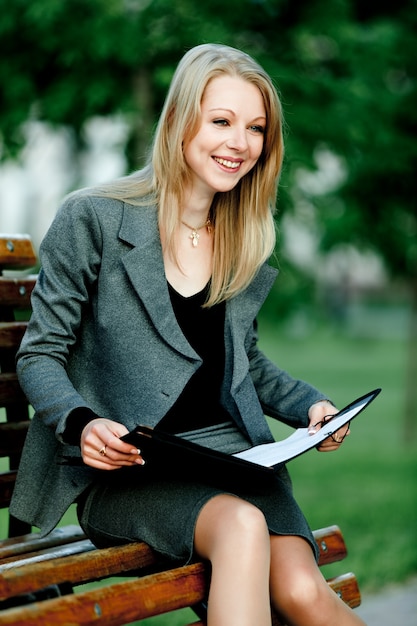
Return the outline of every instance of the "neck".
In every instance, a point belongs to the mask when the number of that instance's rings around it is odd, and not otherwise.
[[[208,219],[213,199],[213,195],[199,195],[195,193],[191,193],[186,199],[182,208],[181,219],[194,226],[198,226],[204,223]]]

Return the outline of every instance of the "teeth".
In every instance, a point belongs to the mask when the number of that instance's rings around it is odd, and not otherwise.
[[[215,158],[216,161],[220,164],[224,166],[232,169],[236,169],[239,167],[240,163],[241,162],[234,162],[220,158]]]

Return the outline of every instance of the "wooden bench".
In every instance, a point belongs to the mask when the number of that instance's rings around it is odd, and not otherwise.
[[[103,549],[96,549],[76,524],[59,527],[43,539],[25,524],[9,516],[8,538],[0,540],[0,624],[78,624],[122,625],[186,607],[192,607],[200,621],[193,622],[193,626],[204,624],[209,572],[205,564],[201,562],[174,568],[161,561],[149,546],[141,542]],[[9,505],[21,451],[29,423],[29,406],[18,384],[15,369],[15,354],[25,330],[30,306],[30,295],[37,276],[10,274],[10,270],[22,270],[35,266],[36,258],[29,237],[0,236],[0,407],[5,412],[0,425],[0,458],[9,459],[9,467],[0,473],[0,507],[5,509]],[[346,558],[347,551],[341,531],[336,525],[313,532],[320,551],[320,566]],[[354,573],[348,573],[328,580],[330,586],[353,608],[360,604],[360,594]],[[83,585],[99,580],[100,586],[92,589]],[[274,616],[274,626],[279,626],[279,620]]]

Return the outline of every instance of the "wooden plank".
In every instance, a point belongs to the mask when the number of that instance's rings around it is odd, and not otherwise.
[[[360,607],[361,601],[361,596],[357,580],[353,573],[350,572],[330,579],[327,581],[331,587],[339,596],[342,600],[352,608]]]
[[[138,579],[111,584],[92,591],[83,592],[17,608],[6,610],[1,613],[1,623],[5,625],[23,625],[28,626],[41,623],[45,626],[50,626],[58,624],[88,626],[98,623],[102,626],[118,626],[194,605],[204,600],[207,592],[207,582],[205,570],[202,562],[151,575]],[[353,607],[358,606],[361,601],[354,574],[348,574],[329,581],[330,586],[345,600],[349,598],[348,604]],[[281,624],[274,615],[274,625]]]
[[[0,373],[0,406],[4,407],[10,404],[23,401],[27,404],[26,398],[19,384],[18,379],[16,373],[10,372],[12,373]],[[27,419],[26,415],[23,419]]]
[[[3,559],[0,565],[0,585],[3,573],[11,570],[22,573],[24,566],[29,565],[37,576],[38,572],[42,570],[42,563],[51,561],[52,567],[57,559],[66,559],[78,555],[88,554],[89,551],[96,550],[95,546],[87,538],[79,541],[67,543],[60,545],[39,550],[33,553],[23,554],[16,557],[10,557]],[[35,586],[35,590],[39,588],[38,579],[36,579]],[[66,561],[67,565],[70,562]]]
[[[313,535],[318,546],[319,550],[319,564],[320,566],[339,561],[344,559],[347,555],[347,548],[340,528],[336,525],[331,526],[313,531]]]
[[[48,626],[61,624],[78,626],[96,624],[103,626],[116,626],[196,604],[205,597],[206,587],[204,567],[201,562],[168,571],[125,582],[117,583],[86,592],[71,595],[30,605],[20,608],[6,610],[1,613],[1,625],[16,624],[28,626],[34,624]]]
[[[85,539],[86,537],[80,526],[73,524],[56,528],[47,535],[43,536],[35,532],[16,537],[5,539],[0,542],[0,563],[6,558],[11,557],[15,557],[21,554],[25,554],[48,548],[52,548],[61,545]]]
[[[0,598],[2,599],[31,591],[54,584],[69,582],[75,585],[96,578],[101,578],[116,574],[121,571],[125,572],[155,564],[156,560],[155,554],[147,544],[141,542],[99,550],[93,553],[83,554],[75,554],[75,549],[60,552],[58,548],[52,552],[42,545],[42,539],[37,546],[33,540],[30,548],[31,552],[24,553],[24,541],[19,545],[19,554],[12,554],[13,544],[9,541],[9,550],[5,549],[0,555],[2,559],[0,566]],[[324,552],[324,557],[320,556],[319,564],[325,564],[340,560],[343,550],[344,543],[340,530],[337,525],[314,531],[315,538],[322,542],[327,541],[328,548]]]
[[[19,453],[22,449],[30,423],[29,419],[21,422],[0,423],[0,457],[7,457]]]
[[[0,508],[4,508],[9,506],[10,502],[16,479],[17,471],[8,471],[0,473]]]
[[[21,321],[10,321],[8,322],[0,322],[0,348],[3,349],[12,350],[10,349],[16,350],[19,348],[22,338],[26,330],[27,326],[27,322]]]
[[[14,235],[0,234],[0,270],[9,269],[17,269],[30,268],[35,266],[37,262],[37,258],[30,238],[28,235]]]
[[[0,276],[0,302],[2,306],[17,308],[30,308],[30,297],[37,279],[37,275],[32,275],[30,276],[15,278]]]
[[[339,596],[347,604],[352,608],[357,608],[361,602],[361,597],[356,578],[353,573],[349,573],[327,581],[330,586]],[[278,617],[274,611],[272,613],[272,626],[285,626],[281,620]],[[206,626],[205,622],[201,621],[197,621],[187,625],[188,626]]]
[[[10,560],[0,566],[0,596],[1,600],[21,594],[31,592],[50,585],[66,583],[79,584],[131,572],[155,564],[156,560],[155,552],[146,544],[139,542],[97,550],[87,539],[82,542],[78,542],[49,551],[49,559],[46,553],[40,553],[34,557],[38,561],[27,563],[27,560],[17,561]],[[66,551],[69,556],[60,556]],[[81,553],[76,554],[77,547]],[[44,556],[45,562],[40,561]]]

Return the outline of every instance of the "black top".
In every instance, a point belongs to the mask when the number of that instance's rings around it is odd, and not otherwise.
[[[209,307],[203,307],[208,295],[209,284],[198,293],[190,297],[185,297],[180,294],[168,283],[170,298],[178,322],[185,336],[192,347],[202,359],[203,363],[190,380],[176,402],[157,426],[162,429],[172,433],[189,431],[230,420],[230,415],[219,405],[220,390],[224,374],[225,351],[224,340],[225,302]]]
[[[200,292],[190,297],[185,297],[180,294],[168,283],[169,292],[175,315],[184,335],[198,355],[203,359],[203,363],[186,386],[176,402],[157,426],[168,433],[179,433],[197,429],[231,420],[230,416],[220,404],[220,389],[224,374],[224,363],[225,359],[224,336],[225,304],[221,303],[209,308],[202,308],[208,296],[209,284]],[[74,410],[69,416],[63,437],[66,442],[75,445],[79,445],[82,430],[87,423],[98,416],[90,409],[82,407]]]

